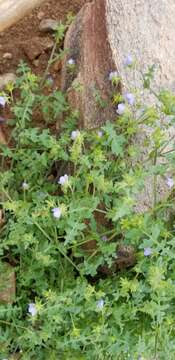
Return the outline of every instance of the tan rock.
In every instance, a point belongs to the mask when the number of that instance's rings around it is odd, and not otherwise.
[[[40,24],[39,26],[39,30],[42,32],[53,32],[57,29],[58,25],[58,21],[51,19],[43,19]]]
[[[12,53],[6,52],[8,53],[4,53],[3,55],[3,59],[9,59],[7,60],[12,59],[13,56]]]
[[[22,48],[23,48],[24,52],[31,62],[32,61],[33,61],[39,57],[43,52],[48,50],[52,48],[54,44],[53,40],[49,38],[45,38],[35,37],[33,38],[28,40],[21,44]]]
[[[42,20],[45,15],[46,14],[42,11],[39,11],[37,15],[37,18],[40,20]]]
[[[0,32],[7,28],[15,23],[35,7],[41,4],[44,0],[0,0]]]

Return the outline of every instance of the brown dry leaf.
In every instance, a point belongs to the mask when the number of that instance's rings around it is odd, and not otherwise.
[[[5,138],[5,136],[1,128],[0,130],[0,144],[7,144],[7,142]]]
[[[3,211],[4,210],[0,209],[0,229],[2,225],[3,226],[5,222],[4,220],[4,216]]]
[[[14,269],[14,268],[9,264],[6,263],[2,265],[0,277],[0,303],[12,304],[14,302],[16,293],[16,279]]]

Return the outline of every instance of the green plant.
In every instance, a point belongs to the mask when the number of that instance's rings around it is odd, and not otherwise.
[[[48,96],[43,94],[41,82],[23,62],[18,69],[19,77],[16,84],[21,96],[16,101],[11,96],[11,108],[13,112],[12,130],[10,146],[1,145],[1,167],[0,180],[1,210],[5,219],[0,229],[1,237],[0,248],[1,266],[2,272],[6,263],[10,263],[16,272],[17,286],[16,301],[12,304],[0,304],[0,358],[8,358],[16,353],[20,359],[55,359],[134,360],[155,360],[174,359],[175,354],[174,331],[175,313],[174,309],[175,293],[175,282],[174,260],[175,256],[173,179],[175,159],[174,154],[174,136],[172,136],[172,148],[167,150],[166,127],[174,124],[175,106],[174,96],[166,91],[157,94],[158,104],[141,110],[140,99],[133,101],[133,97],[127,96],[129,104],[120,96],[114,94],[114,99],[118,98],[123,106],[117,108],[123,114],[113,123],[108,123],[96,131],[77,130],[78,115],[69,108],[63,94],[58,91]],[[146,212],[136,212],[136,205],[140,201],[138,196],[147,179],[153,181],[152,203]],[[147,141],[148,151],[144,162],[139,157],[140,149],[133,141],[143,125],[151,129],[150,136]],[[130,268],[124,267],[119,270],[115,267],[120,255],[118,251],[121,246],[131,246],[135,253],[135,261]],[[64,115],[61,133],[55,136],[48,127],[48,123],[54,122],[58,115]],[[159,178],[168,183],[169,195],[159,200],[157,195]],[[38,106],[46,121],[46,128],[37,126],[33,120],[33,114]],[[103,268],[109,269],[109,275],[104,277]],[[161,118],[168,120],[160,125]]]

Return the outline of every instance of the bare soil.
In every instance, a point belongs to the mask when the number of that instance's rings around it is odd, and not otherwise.
[[[39,29],[40,22],[44,19],[52,19],[63,22],[66,20],[66,16],[70,13],[76,15],[84,4],[91,0],[47,0],[40,6],[34,10],[15,25],[5,31],[0,33],[0,75],[10,72],[15,73],[19,64],[20,60],[24,60],[36,75],[42,75],[47,66],[48,60],[52,50],[52,46],[44,46],[43,44],[48,44],[53,42],[53,35],[48,33],[42,33]],[[0,116],[5,119],[5,123],[0,125],[0,143],[8,142],[10,130],[8,126],[8,119],[11,118],[10,110],[7,106],[4,110],[0,109]],[[60,82],[61,66],[56,66],[54,65],[50,69],[50,74],[53,80],[53,88],[55,89],[59,88]],[[39,122],[41,126],[43,120],[40,113],[36,115],[37,123]]]
[[[68,13],[76,14],[80,9],[88,0],[51,0],[45,2],[39,7],[20,21],[14,26],[2,33],[0,33],[0,74],[3,74],[7,72],[12,72],[16,71],[16,69],[21,59],[25,60],[36,74],[41,74],[45,68],[50,54],[50,49],[42,53],[36,60],[32,61],[28,55],[26,55],[26,48],[28,48],[28,54],[32,49],[33,43],[36,43],[36,39],[38,42],[38,46],[40,46],[39,39],[43,42],[44,40],[49,41],[49,39],[52,39],[52,36],[47,34],[42,34],[39,30],[39,25],[42,19],[48,18],[60,21],[64,21]],[[56,79],[57,73],[55,70],[54,76]],[[11,54],[11,56],[6,54]]]

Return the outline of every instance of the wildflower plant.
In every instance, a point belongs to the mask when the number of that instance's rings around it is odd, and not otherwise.
[[[11,110],[13,114],[12,129],[10,146],[0,145],[1,155],[0,189],[1,209],[4,215],[4,221],[0,226],[0,266],[3,274],[5,263],[11,264],[16,274],[16,297],[13,303],[3,303],[0,295],[0,358],[4,359],[16,356],[23,360],[36,359],[65,359],[124,360],[133,359],[156,360],[175,359],[174,328],[175,274],[174,263],[175,254],[174,219],[174,188],[175,144],[173,135],[171,141],[171,150],[167,148],[166,130],[174,123],[175,109],[175,97],[169,91],[161,91],[157,96],[158,104],[149,106],[140,111],[141,105],[131,90],[116,105],[116,119],[113,123],[107,122],[102,128],[91,131],[78,129],[77,113],[71,111],[63,94],[57,91],[47,96],[43,93],[44,82],[32,73],[25,63],[20,63],[16,85],[20,94],[17,100],[11,99]],[[153,201],[147,210],[140,212],[136,210],[139,201],[139,195],[145,185],[147,177],[153,179],[152,194]],[[145,162],[139,157],[141,149],[133,141],[134,137],[140,135],[140,125],[151,127],[150,138],[145,140],[148,150]],[[134,255],[134,261],[121,266],[121,246],[126,249],[132,248]],[[56,135],[47,124],[53,124],[58,115],[64,116],[64,120],[60,133]],[[39,108],[44,113],[45,127],[37,126],[33,119],[35,110]],[[168,189],[168,195],[158,198],[158,182],[160,178]],[[131,56],[127,58],[126,66],[131,66],[133,62]],[[165,126],[159,122],[162,118],[167,120]],[[3,287],[0,274],[0,294]],[[159,158],[165,160],[159,163]]]

